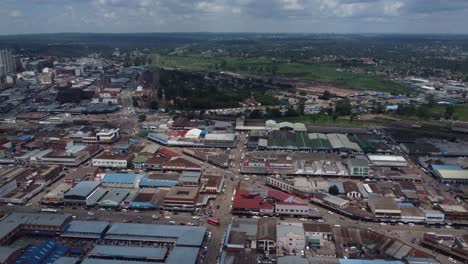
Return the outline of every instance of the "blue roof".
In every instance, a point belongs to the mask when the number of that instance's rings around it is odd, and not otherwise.
[[[401,207],[413,207],[415,206],[411,203],[404,202],[400,202],[399,205]]]
[[[195,247],[180,247],[178,246],[173,249],[168,258],[166,263],[169,264],[177,264],[181,263],[188,264],[195,264],[197,259],[198,254],[200,249]]]
[[[138,259],[142,260],[151,259],[164,259],[165,256],[168,250],[166,247],[135,247],[107,245],[96,245],[89,254],[90,256],[101,257],[118,257],[132,259]]]
[[[334,185],[337,186],[337,187],[339,191],[339,193],[345,193],[344,186],[342,182],[340,182],[328,181],[328,186],[330,187]]]
[[[393,261],[379,260],[377,259],[373,260],[355,259],[339,259],[339,263],[342,264],[404,264],[403,262],[399,261]]]
[[[171,225],[149,224],[118,223],[113,223],[110,229],[106,233],[104,238],[111,239],[117,239],[121,237],[140,239],[144,238],[149,241],[154,240],[162,241],[163,240],[175,240],[177,246],[201,246],[203,241],[206,230],[206,227],[200,226],[189,226]]]
[[[129,184],[133,184],[138,176],[140,176],[140,174],[128,173],[119,173],[109,172],[111,173],[106,173],[104,177],[102,182],[105,183],[114,183]]]
[[[60,258],[56,260],[56,261],[52,263],[55,264],[74,264],[78,263],[79,259],[80,258],[70,257],[60,257]]]
[[[74,220],[64,226],[64,233],[83,233],[102,234],[109,225],[110,224],[109,222],[101,221],[86,221]]]
[[[129,205],[130,208],[140,208],[153,209],[157,209],[160,207],[157,205],[153,204],[150,202],[137,202],[132,201]]]
[[[35,264],[39,264],[45,261],[45,260],[58,246],[58,244],[53,240],[47,240],[37,246],[32,246],[27,249],[19,259],[17,259],[15,263],[19,264],[24,263]]]
[[[20,135],[22,136],[18,136],[17,135],[16,140],[24,141],[27,141],[32,139],[32,136],[30,135]]]
[[[166,180],[157,180],[149,179],[148,176],[143,176],[145,177],[142,177],[139,183],[139,186],[142,187],[172,187],[177,185],[178,181]]]
[[[67,196],[84,196],[86,197],[92,193],[100,184],[100,182],[94,181],[81,181],[67,192],[64,194]]]
[[[461,166],[457,165],[443,165],[431,164],[433,165],[429,165],[431,166],[433,170],[463,170],[463,168]]]

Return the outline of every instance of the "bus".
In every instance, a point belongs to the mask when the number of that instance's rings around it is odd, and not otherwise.
[[[41,212],[56,213],[57,213],[57,210],[52,208],[44,208],[40,210],[42,211]]]
[[[212,218],[208,218],[207,220],[207,224],[208,223],[212,225],[218,226],[220,224],[219,220]]]

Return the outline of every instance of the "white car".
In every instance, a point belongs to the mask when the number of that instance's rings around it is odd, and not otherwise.
[[[165,219],[170,220],[172,218],[169,216],[164,216]]]
[[[192,219],[193,219],[197,220],[201,218],[198,216],[193,216]]]
[[[95,214],[93,212],[89,212],[87,213],[89,216],[93,216]]]

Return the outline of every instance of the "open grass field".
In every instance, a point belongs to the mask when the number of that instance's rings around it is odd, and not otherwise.
[[[468,104],[464,104],[462,105],[454,105],[455,112],[454,114],[454,118],[455,120],[464,121],[468,121]],[[430,108],[429,111],[431,115],[438,115],[443,116],[446,110],[446,106],[444,105],[437,105]]]
[[[298,78],[331,85],[338,87],[347,88],[364,91],[365,90],[388,92],[396,94],[408,93],[410,91],[399,84],[393,81],[374,76],[349,72],[337,71],[338,65],[330,63],[318,63],[298,62],[292,63],[284,61],[276,61],[264,58],[243,58],[221,57],[185,56],[165,56],[153,55],[153,62],[157,66],[199,71],[228,71],[250,76],[278,76],[290,78]]]
[[[298,122],[306,124],[317,125],[328,125],[348,127],[365,127],[377,125],[383,125],[379,122],[354,120],[352,121],[349,120],[349,117],[345,116],[339,117],[335,120],[333,120],[332,116],[326,115],[304,115],[306,116],[291,117],[287,117],[281,118],[281,121]]]

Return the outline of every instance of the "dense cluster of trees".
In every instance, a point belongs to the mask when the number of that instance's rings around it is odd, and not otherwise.
[[[239,103],[247,99],[252,98],[262,105],[275,105],[279,103],[279,100],[272,96],[269,91],[271,89],[261,80],[240,79],[227,77],[222,77],[212,74],[176,71],[169,71],[161,70],[160,79],[157,92],[158,99],[162,98],[163,90],[166,100],[172,100],[175,108],[185,110],[221,108],[239,107]]]

